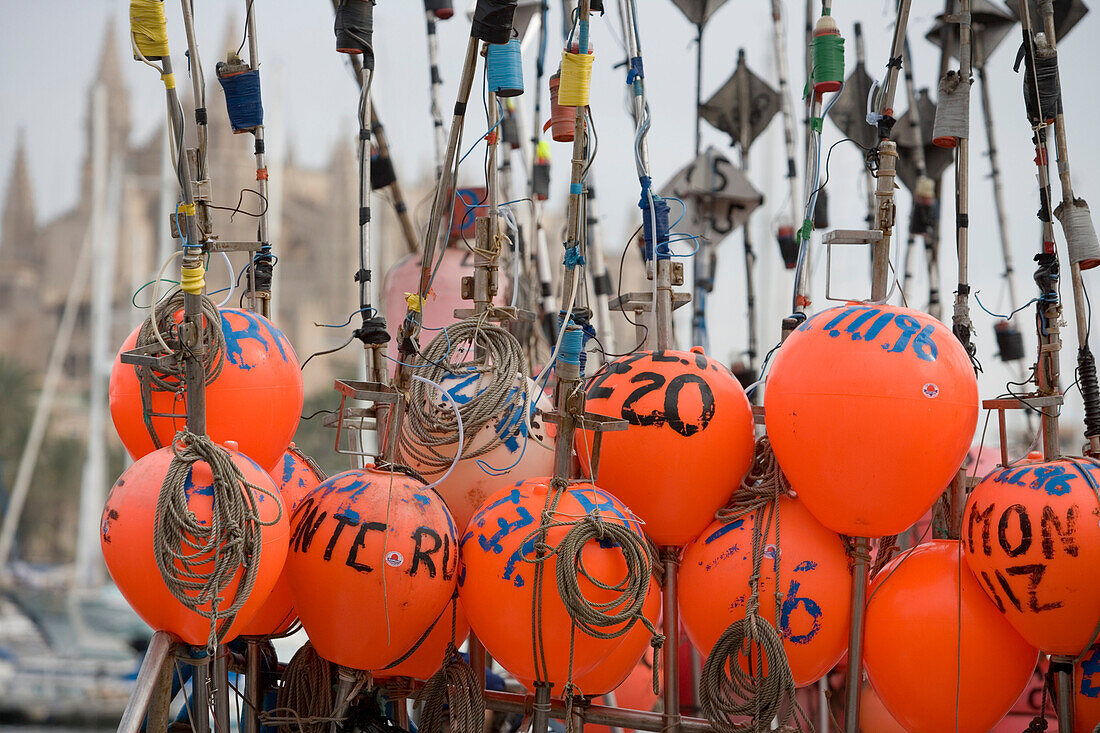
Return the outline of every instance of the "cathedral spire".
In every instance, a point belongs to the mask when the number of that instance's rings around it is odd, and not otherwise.
[[[10,257],[23,258],[33,254],[33,240],[36,224],[35,204],[24,132],[20,130],[17,137],[15,156],[12,170],[8,178],[2,213],[0,213],[0,247],[4,252],[4,259]]]

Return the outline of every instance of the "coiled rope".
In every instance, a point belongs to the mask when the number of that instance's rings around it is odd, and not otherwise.
[[[455,645],[457,602],[452,599],[451,612],[451,640],[447,648],[442,665],[427,681],[417,697],[417,703],[423,705],[418,729],[426,733],[443,733],[447,722],[452,733],[481,733],[484,727],[485,713],[485,704],[478,672],[462,658]]]
[[[168,589],[181,604],[211,622],[206,651],[212,655],[250,595],[257,575],[262,547],[262,528],[277,523],[283,514],[278,494],[248,482],[225,449],[215,444],[209,437],[182,430],[177,433],[172,445],[174,455],[161,486],[156,508],[154,530],[154,550],[157,566]],[[211,470],[212,514],[208,522],[201,521],[189,506],[189,486],[194,464],[204,462]],[[278,504],[279,514],[267,523],[260,519],[255,492],[260,492]],[[227,588],[236,584],[231,603],[223,595]]]
[[[774,718],[782,728],[794,717],[799,730],[804,725],[812,727],[795,697],[796,686],[779,633],[782,600],[778,580],[781,553],[778,504],[780,497],[788,493],[790,489],[766,436],[757,440],[752,467],[729,503],[715,513],[716,518],[727,523],[753,514],[752,545],[752,572],[749,579],[750,593],[743,618],[732,623],[720,637],[707,657],[701,678],[700,703],[702,711],[714,729],[720,733],[731,733],[745,729],[730,722],[730,716],[751,716],[753,731],[768,731]],[[774,527],[775,616],[774,625],[759,616],[760,577],[765,548]]]
[[[577,689],[572,680],[575,634],[578,627],[596,639],[614,639],[627,633],[640,621],[649,632],[656,660],[665,638],[642,613],[655,560],[654,551],[647,539],[627,525],[607,521],[595,510],[581,518],[557,519],[557,507],[569,484],[565,479],[555,478],[551,480],[539,527],[522,539],[521,547],[533,546],[535,552],[523,554],[521,560],[535,565],[534,572],[532,613],[533,647],[537,678],[536,685],[545,683],[548,673],[541,620],[545,562],[557,555],[556,576],[558,593],[572,621],[569,645],[569,678],[563,690],[567,731],[572,731],[571,707]],[[621,551],[627,568],[626,577],[612,585],[592,576],[583,563],[583,551],[589,542],[611,543]],[[582,576],[599,589],[618,594],[607,602],[593,602],[586,598],[579,584]],[[556,547],[547,543],[548,532],[557,527],[571,527]],[[659,665],[654,664],[652,686],[654,694],[660,694]]]
[[[448,326],[421,351],[415,368],[425,381],[414,380],[409,391],[408,415],[404,425],[401,452],[406,459],[412,458],[423,474],[434,475],[448,468],[455,461],[453,446],[459,442],[459,422],[463,427],[461,458],[470,459],[487,454],[526,426],[531,399],[528,389],[530,373],[522,347],[513,335],[505,329],[487,321],[487,313]],[[462,374],[490,375],[487,385],[480,376],[476,396],[461,404],[437,404],[436,388],[430,382],[438,383]],[[482,357],[477,365],[469,361],[454,362],[450,360],[454,353],[477,354]],[[495,430],[481,431],[482,427],[492,423],[498,424]],[[509,420],[519,410],[520,420]]]
[[[174,295],[154,307],[153,312],[142,324],[138,332],[135,348],[155,357],[174,355],[160,370],[144,365],[136,365],[135,369],[140,385],[144,419],[147,430],[155,446],[159,449],[163,446],[152,424],[152,408],[151,399],[153,391],[175,392],[178,398],[182,398],[185,392],[184,374],[184,358],[187,348],[178,337],[178,324],[176,317],[184,308],[184,293],[178,290]],[[225,339],[221,327],[221,317],[217,306],[207,296],[202,296],[203,330],[201,341],[203,345],[202,360],[206,384],[213,382],[220,374],[224,365],[225,349]],[[165,333],[176,347],[172,348],[164,337]]]
[[[335,706],[331,664],[316,652],[308,639],[289,661],[284,671],[282,685],[277,689],[276,706],[273,710],[259,714],[261,721],[265,726],[292,728],[301,733],[327,733],[332,722],[339,722],[331,714]]]

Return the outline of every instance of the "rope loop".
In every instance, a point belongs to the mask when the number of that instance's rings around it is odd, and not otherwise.
[[[248,482],[227,450],[215,444],[209,437],[181,430],[176,435],[172,445],[174,454],[161,487],[156,507],[154,531],[154,550],[157,566],[168,589],[182,605],[210,621],[207,651],[212,655],[250,595],[257,575],[262,547],[262,528],[277,523],[282,517],[283,507],[277,493]],[[212,472],[212,514],[208,522],[200,521],[189,505],[189,485],[194,464],[204,462]],[[277,502],[279,513],[273,520],[265,522],[259,518],[256,491]],[[236,582],[237,587],[227,607],[223,593]]]
[[[750,591],[743,618],[736,620],[724,631],[707,657],[701,680],[700,704],[704,714],[717,733],[731,733],[745,729],[730,722],[730,716],[751,716],[754,731],[767,731],[774,718],[782,728],[794,717],[798,727],[810,723],[795,697],[796,687],[779,631],[781,603],[776,601],[774,623],[766,622],[759,614],[760,582],[765,551],[774,529],[773,570],[777,589],[781,555],[779,517],[779,499],[792,493],[766,436],[757,440],[753,463],[737,492],[715,515],[720,521],[731,522],[752,514],[752,568],[749,581]]]
[[[418,729],[426,733],[442,733],[448,723],[451,733],[481,733],[484,725],[485,704],[478,673],[462,657],[452,640],[448,645],[441,668],[428,679],[417,697],[417,703],[423,705]]]
[[[530,371],[521,345],[507,329],[489,322],[487,313],[446,326],[420,353],[414,367],[427,381],[414,380],[409,390],[408,415],[404,424],[400,452],[404,462],[416,465],[424,475],[439,475],[452,465],[459,440],[459,424],[463,426],[462,444],[459,448],[462,459],[477,459],[516,437],[526,441],[534,396],[529,390]],[[431,382],[441,383],[445,381],[453,383],[447,393],[462,389],[468,381],[474,383],[474,395],[462,402],[441,400]],[[477,361],[468,359],[476,354]]]

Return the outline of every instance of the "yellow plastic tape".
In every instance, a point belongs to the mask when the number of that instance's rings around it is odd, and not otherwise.
[[[157,58],[169,56],[169,51],[164,4],[162,0],[130,0],[130,27],[133,40],[141,54],[148,58]]]
[[[177,212],[189,216],[194,216],[196,213],[196,206],[194,203],[188,204],[184,203],[180,203],[177,207]]]
[[[403,294],[409,310],[418,313],[422,311],[423,299],[417,293],[407,293]]]
[[[560,83],[558,91],[558,105],[569,107],[588,106],[589,102],[592,67],[594,60],[594,54],[575,54],[563,50],[562,57]]]
[[[184,292],[196,295],[200,294],[205,284],[204,279],[205,269],[201,265],[196,268],[182,268],[180,287]]]
[[[175,78],[173,73],[169,73],[167,74],[162,74],[161,78],[164,84],[166,89],[173,89],[176,87]]]

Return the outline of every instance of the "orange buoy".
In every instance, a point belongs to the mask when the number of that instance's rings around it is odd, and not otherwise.
[[[643,623],[638,622],[623,638],[622,643],[605,658],[589,670],[575,677],[574,682],[580,694],[589,697],[607,694],[618,689],[639,665],[647,649],[652,649],[651,643],[652,635]],[[643,607],[643,614],[655,628],[659,630],[662,602],[661,589],[655,580],[651,579],[648,594]],[[652,688],[652,672],[650,671],[650,691]]]
[[[1100,642],[1092,647],[1082,660],[1075,668],[1074,675],[1074,733],[1095,733],[1095,726],[1100,723]]]
[[[541,392],[533,380],[527,379],[530,433],[523,418],[523,405],[518,404],[498,419],[484,425],[463,451],[463,456],[448,475],[435,487],[446,502],[461,533],[475,512],[490,495],[525,478],[552,474],[554,455],[552,440],[557,431],[545,421],[543,414],[552,410],[552,404],[548,396]],[[439,384],[457,405],[479,398],[492,384],[494,375],[472,369],[466,373],[460,370],[439,378]],[[420,462],[412,450],[404,455],[408,465],[430,480],[442,476],[443,467],[432,468]],[[437,409],[446,414],[452,409],[436,389],[432,394]],[[452,459],[458,446],[457,441],[450,445],[434,447],[437,452]],[[508,394],[508,400],[523,401],[516,395],[521,385],[519,376]],[[486,452],[481,452],[490,442],[499,439],[498,444]]]
[[[742,387],[723,364],[706,356],[700,347],[689,351],[638,352],[606,364],[592,378],[587,389],[587,408],[593,412],[629,421],[628,430],[603,434],[597,481],[626,504],[645,523],[645,533],[661,546],[681,546],[695,539],[713,519],[714,512],[727,502],[751,464],[754,451],[754,428],[751,408]],[[575,449],[585,470],[589,471],[593,434],[578,430]]]
[[[870,585],[865,623],[865,667],[869,680],[889,713],[912,733],[986,733],[1006,714],[1029,683],[1039,652],[1026,642],[1011,626],[983,592],[980,585],[965,566],[959,541],[933,540],[900,555],[882,569]]]
[[[798,500],[782,497],[779,502],[780,553],[777,558],[775,544],[765,545],[759,594],[761,620],[773,625],[776,617],[776,562],[779,566],[780,634],[797,686],[812,684],[825,675],[846,653],[851,605],[851,579],[848,556],[840,536],[822,526]],[[752,571],[752,535],[756,517],[755,513],[728,523],[716,520],[685,550],[679,573],[679,605],[681,620],[694,646],[706,657],[720,636],[735,621],[744,618],[746,603],[750,596],[750,578]],[[774,529],[768,542],[775,543]]]
[[[290,443],[299,422],[303,399],[303,385],[301,371],[295,352],[286,336],[270,320],[249,311],[229,308],[221,310],[221,327],[227,344],[221,373],[206,388],[207,433],[216,442],[236,441],[242,451],[266,470],[274,467]],[[125,364],[116,356],[109,383],[109,400],[111,416],[119,436],[131,457],[137,459],[156,449],[145,423],[140,385],[134,365]],[[181,417],[151,417],[150,421],[161,445],[168,445],[177,431],[185,427],[186,394],[154,390],[151,397],[151,412]],[[138,328],[123,343],[120,353],[135,348]]]
[[[907,733],[907,729],[903,726],[891,715],[877,695],[871,685],[865,682],[861,689],[861,698],[859,719],[860,723],[860,730],[866,733]]]
[[[441,668],[447,648],[452,640],[452,611],[449,603],[436,623],[417,649],[405,660],[380,670],[375,674],[375,678],[387,678],[406,677],[425,681]],[[454,641],[456,648],[462,647],[469,635],[470,627],[461,604],[455,598],[455,622]]]
[[[168,631],[190,645],[206,646],[210,630],[210,621],[186,607],[176,599],[162,579],[154,553],[154,529],[158,497],[174,454],[170,446],[147,454],[131,465],[113,485],[106,501],[101,522],[101,548],[112,579],[135,612],[153,629]],[[251,593],[227,631],[225,641],[236,638],[246,624],[265,603],[280,574],[287,554],[289,517],[277,496],[277,490],[270,476],[250,458],[231,448],[229,454],[248,482],[270,492],[253,491],[260,522],[275,524],[259,527],[262,543],[257,573]],[[200,461],[191,466],[185,486],[188,494],[188,507],[201,523],[210,523],[213,512],[213,477],[209,465]],[[240,570],[222,595],[228,605],[235,601]],[[209,572],[213,567],[213,560],[196,568],[196,572]],[[201,551],[184,549],[185,557],[202,556]]]
[[[411,477],[371,467],[347,471],[327,479],[305,497],[292,517],[287,573],[295,605],[304,628],[318,653],[329,661],[357,670],[378,671],[402,657],[447,610],[456,584],[457,550],[455,526],[440,496]]]
[[[462,565],[459,592],[472,629],[496,661],[519,680],[542,678],[560,688],[566,681],[582,675],[617,649],[626,635],[607,640],[597,639],[578,627],[575,632],[570,676],[570,635],[574,623],[558,593],[556,579],[558,555],[550,555],[542,562],[540,603],[542,636],[547,675],[536,674],[535,655],[537,646],[532,620],[536,563],[536,533],[550,494],[550,478],[529,479],[491,495],[471,520],[462,539]],[[576,521],[595,511],[604,522],[627,526],[642,536],[640,524],[620,501],[590,483],[575,483],[563,492],[552,515],[552,522]],[[582,554],[585,575],[611,586],[622,582],[628,569],[620,549],[591,541],[584,546]],[[617,594],[597,588],[592,581],[578,573],[578,580],[585,597],[594,602],[611,602]],[[556,526],[546,532],[546,544],[553,549],[561,542],[572,526]]]
[[[849,304],[819,312],[799,326],[779,348],[767,379],[764,401],[767,433],[784,473],[808,509],[829,529],[850,536],[873,537],[904,531],[927,511],[956,474],[970,446],[978,416],[978,393],[974,370],[962,345],[942,323],[919,311],[894,306]]]
[[[963,517],[963,542],[967,563],[989,596],[1020,634],[1046,653],[1076,656],[1087,647],[1100,620],[1100,582],[1096,573],[1100,565],[1100,503],[1095,488],[1100,482],[1100,466],[1081,459],[1065,458],[1053,461],[1024,463],[992,472],[970,493]]]
[[[310,460],[297,450],[293,442],[275,468],[269,472],[279,491],[289,521],[301,500],[327,477],[319,469],[311,464]],[[285,566],[275,586],[264,604],[241,630],[241,636],[271,637],[286,633],[297,619]]]

